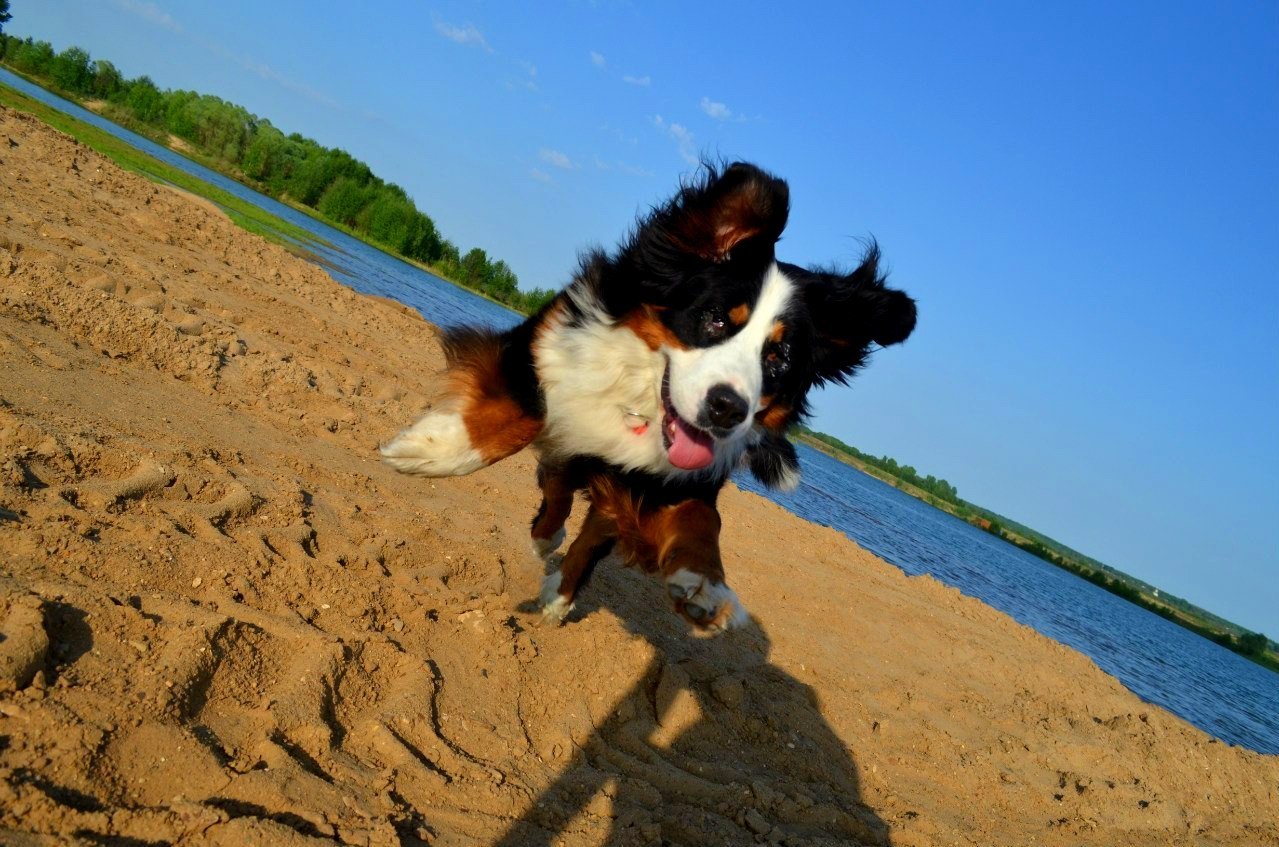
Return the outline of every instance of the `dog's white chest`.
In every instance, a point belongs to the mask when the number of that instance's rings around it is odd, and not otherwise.
[[[546,403],[546,425],[540,440],[543,448],[556,452],[595,455],[626,469],[645,469],[664,472],[669,468],[656,422],[661,418],[660,386],[665,367],[665,356],[649,347],[630,330],[609,322],[591,320],[572,326],[556,316],[534,344],[535,366]]]

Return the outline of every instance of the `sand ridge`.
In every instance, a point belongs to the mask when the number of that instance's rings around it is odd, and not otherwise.
[[[441,360],[433,328],[409,309],[342,288],[321,270],[237,228],[205,206],[132,175],[31,118],[0,109],[0,844],[33,844],[793,844],[1279,844],[1279,759],[1229,747],[1131,694],[1086,658],[929,578],[908,578],[831,530],[804,523],[766,500],[731,489],[723,497],[726,571],[758,625],[714,640],[691,637],[650,578],[604,565],[564,628],[540,627],[532,603],[542,571],[528,551],[527,522],[537,505],[532,456],[523,454],[466,478],[431,482],[397,475],[377,462],[375,447],[424,408]]]

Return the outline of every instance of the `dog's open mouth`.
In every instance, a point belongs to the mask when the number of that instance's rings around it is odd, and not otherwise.
[[[669,364],[662,383],[662,400],[665,414],[662,423],[662,435],[669,462],[676,467],[686,470],[696,470],[704,468],[711,464],[714,459],[714,445],[712,435],[690,424],[677,414],[672,403],[669,390]]]

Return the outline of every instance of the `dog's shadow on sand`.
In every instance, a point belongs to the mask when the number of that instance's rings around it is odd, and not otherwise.
[[[575,832],[608,829],[609,845],[732,845],[758,843],[805,845],[889,844],[886,824],[861,801],[860,779],[852,752],[822,716],[814,690],[768,661],[772,641],[754,618],[748,626],[711,639],[692,636],[670,607],[656,581],[605,560],[565,625],[602,612],[602,606],[618,616],[628,631],[647,640],[655,653],[630,690],[618,701],[609,717],[578,744],[567,767],[537,798],[533,808],[495,843],[504,847],[564,844]]]

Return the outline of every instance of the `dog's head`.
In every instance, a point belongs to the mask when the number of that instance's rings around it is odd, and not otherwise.
[[[915,303],[908,295],[885,286],[874,245],[852,273],[807,269],[775,261],[775,247],[787,220],[790,197],[786,183],[751,165],[738,163],[723,169],[703,168],[703,176],[642,221],[617,259],[602,269],[594,290],[608,313],[661,354],[657,389],[660,400],[660,452],[650,470],[673,473],[731,469],[747,448],[766,446],[806,413],[806,396],[814,385],[845,381],[864,364],[873,346],[903,342],[915,325]]]
[[[806,413],[806,397],[813,385],[848,379],[865,361],[873,345],[899,343],[914,329],[915,307],[909,296],[885,286],[874,247],[851,274],[777,263],[774,250],[787,221],[790,196],[786,183],[752,165],[737,163],[722,169],[704,167],[699,178],[643,219],[616,254],[589,253],[574,284],[539,318],[533,346],[548,418],[542,446],[570,454],[596,455],[622,468],[678,478],[691,475],[723,479],[750,449],[750,465],[767,484],[783,484],[796,478],[793,452],[785,452],[783,432]]]

